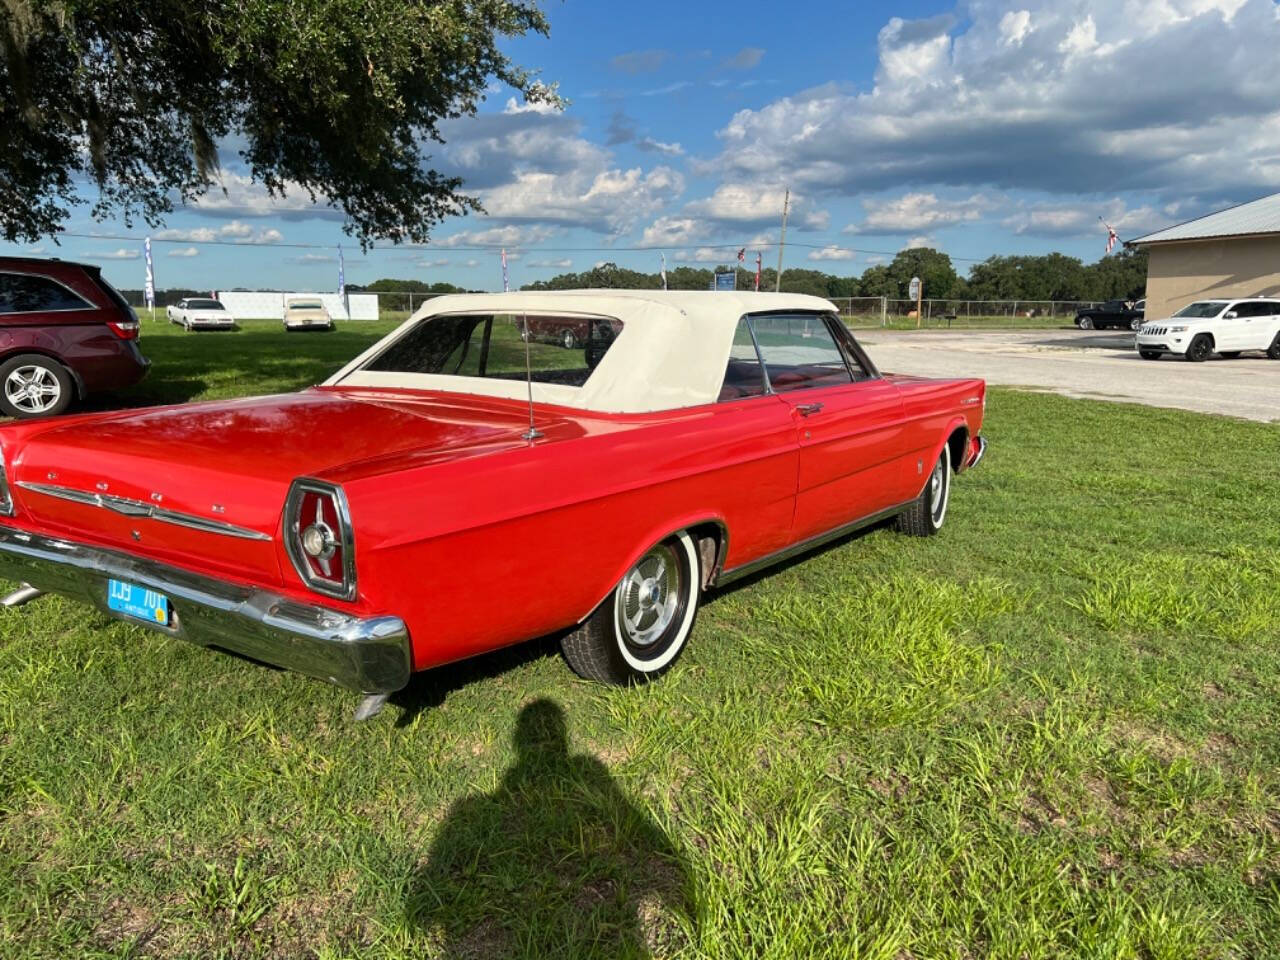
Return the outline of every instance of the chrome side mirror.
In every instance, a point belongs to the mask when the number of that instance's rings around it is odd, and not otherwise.
[[[1223,319],[1230,320],[1238,318],[1238,313],[1234,311],[1229,311],[1223,315]]]

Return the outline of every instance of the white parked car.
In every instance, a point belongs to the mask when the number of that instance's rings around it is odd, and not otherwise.
[[[173,305],[168,306],[166,311],[169,322],[178,324],[188,331],[199,329],[230,329],[235,327],[235,319],[218,300],[210,298],[186,298]]]
[[[333,320],[321,301],[317,298],[291,298],[285,303],[283,322],[285,331],[312,329],[333,330],[334,326]]]
[[[1180,355],[1193,362],[1204,361],[1215,353],[1225,358],[1234,358],[1247,351],[1263,351],[1272,359],[1280,359],[1280,299],[1256,298],[1197,300],[1180,309],[1170,318],[1145,323],[1138,329],[1135,346],[1143,359],[1154,360],[1166,353]]]

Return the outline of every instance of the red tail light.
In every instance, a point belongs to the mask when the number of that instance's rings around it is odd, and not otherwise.
[[[285,530],[286,548],[295,570],[310,588],[324,594],[346,600],[353,600],[356,595],[353,531],[345,495],[340,487],[320,481],[301,479],[294,482],[287,500],[285,514]]]
[[[138,319],[134,319],[114,321],[107,321],[107,325],[112,332],[118,337],[125,340],[133,340],[138,338],[140,326]]]

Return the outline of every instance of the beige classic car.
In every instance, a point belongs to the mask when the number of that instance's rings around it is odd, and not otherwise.
[[[333,320],[318,297],[300,297],[287,300],[284,307],[283,323],[286,331],[313,329],[333,330],[334,326]]]

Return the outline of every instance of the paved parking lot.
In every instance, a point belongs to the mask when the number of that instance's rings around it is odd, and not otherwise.
[[[1261,354],[1249,354],[1234,360],[1213,359],[1198,365],[1167,357],[1155,362],[1140,359],[1133,348],[1133,333],[1062,329],[1027,331],[861,331],[857,335],[882,371],[929,376],[973,376],[985,378],[990,384],[1039,388],[1072,396],[1137,403],[1227,415],[1262,421],[1280,421],[1280,362],[1268,360]]]

